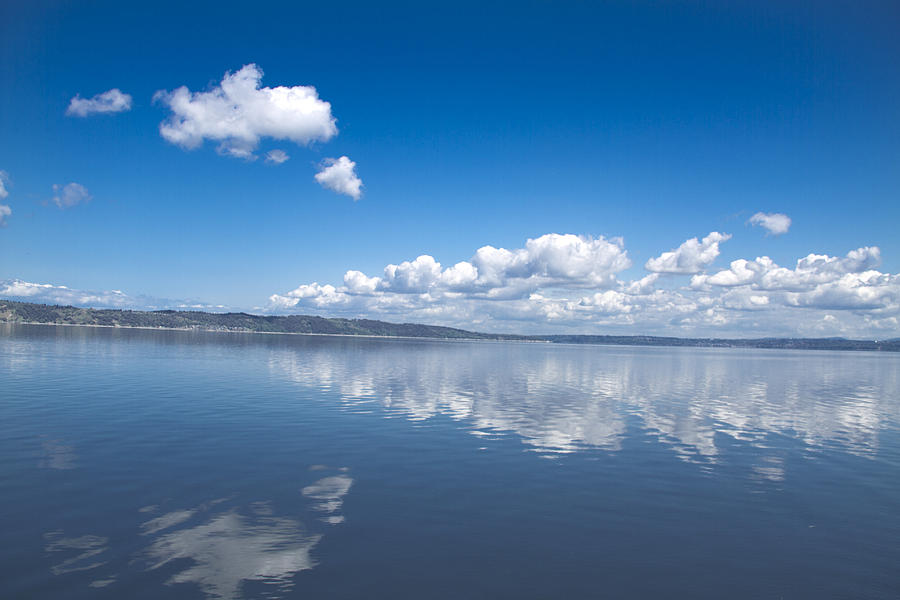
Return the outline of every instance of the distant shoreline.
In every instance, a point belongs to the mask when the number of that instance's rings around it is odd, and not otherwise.
[[[198,311],[141,311],[81,308],[69,306],[56,306],[5,300],[0,300],[0,322],[34,325],[53,325],[127,329],[304,335],[322,335],[338,337],[351,337],[448,340],[453,341],[510,341],[536,343],[645,346],[778,349],[900,352],[900,339],[882,340],[850,340],[842,338],[762,338],[748,339],[708,338],[686,338],[638,335],[590,335],[578,334],[532,335],[494,334],[470,331],[455,328],[411,323],[392,323],[368,319],[329,318],[307,315],[269,316],[240,313],[210,313]]]
[[[246,329],[223,329],[192,327],[178,327],[117,325],[112,325],[81,323],[62,323],[0,320],[0,325],[19,325],[92,328],[160,331],[169,331],[215,333],[252,334],[274,335],[343,337],[352,338],[403,339],[415,340],[419,339],[445,341],[509,342],[538,343],[548,344],[553,343],[547,340],[534,340],[526,339],[522,340],[506,339],[472,338],[451,338],[432,336],[412,336],[368,334],[296,332],[266,331],[258,331]]]

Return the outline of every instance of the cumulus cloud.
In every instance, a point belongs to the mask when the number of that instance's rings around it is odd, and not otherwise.
[[[734,260],[728,269],[693,274],[687,287],[659,274],[697,268],[709,263],[718,251],[711,248],[728,237],[715,231],[702,241],[690,240],[671,253],[681,252],[681,258],[662,255],[658,260],[668,271],[656,271],[633,281],[618,279],[631,265],[622,240],[554,234],[528,240],[523,248],[509,249],[483,246],[470,259],[445,267],[429,254],[386,266],[381,274],[369,275],[357,270],[346,271],[342,285],[306,283],[287,293],[271,295],[268,310],[274,312],[320,312],[324,314],[432,323],[477,330],[542,333],[554,332],[756,337],[770,335],[883,337],[900,335],[900,276],[876,271],[881,259],[878,247],[862,247],[839,257],[813,253],[798,260],[794,268],[780,267],[767,257]]]
[[[73,182],[65,185],[55,184],[53,186],[54,196],[52,200],[59,208],[64,209],[73,207],[90,201],[92,197],[88,191],[83,185]]]
[[[344,155],[337,159],[331,158],[326,158],[315,176],[316,181],[324,187],[338,193],[348,195],[357,201],[361,196],[362,181],[355,172],[356,163]]]
[[[290,156],[284,151],[280,149],[273,149],[266,154],[266,162],[274,164],[281,164],[289,160]]]
[[[769,235],[781,235],[787,233],[792,222],[790,218],[786,214],[780,213],[770,213],[756,212],[748,221],[751,225],[760,226],[766,229]]]
[[[609,288],[616,285],[616,274],[631,266],[621,239],[592,238],[574,235],[547,234],[538,238],[528,240],[523,248],[511,250],[486,246],[478,249],[469,261],[462,261],[445,268],[430,255],[422,255],[413,260],[386,265],[381,276],[370,277],[359,271],[347,271],[341,289],[330,285],[306,284],[284,295],[273,295],[270,299],[273,304],[283,307],[296,306],[313,297],[317,306],[333,304],[354,304],[350,296],[377,295],[383,304],[408,304],[418,298],[438,299],[464,296],[494,300],[526,298],[536,290],[547,287],[592,288]]]
[[[476,300],[528,302],[528,297],[534,297],[538,312],[547,312],[546,303],[537,302],[536,292],[544,288],[607,289],[617,286],[616,274],[630,267],[631,263],[621,239],[593,238],[568,234],[547,234],[526,242],[525,247],[512,250],[487,246],[478,249],[470,260],[462,261],[445,268],[430,255],[421,255],[413,260],[387,265],[380,276],[369,276],[357,270],[346,271],[343,286],[305,284],[285,294],[271,295],[270,302],[273,307],[284,309],[298,306],[355,308],[365,306],[376,307],[385,311],[415,310],[427,307],[434,314],[445,312],[447,302]],[[599,306],[599,296],[589,301]]]
[[[751,286],[756,290],[801,292],[811,290],[820,285],[833,282],[848,274],[859,274],[876,268],[880,263],[880,249],[876,247],[864,247],[848,252],[845,257],[811,254],[798,260],[795,269],[790,269],[779,266],[768,256],[758,257],[754,260],[739,259],[732,262],[729,268],[710,275],[695,275],[691,281],[691,287],[698,288],[709,286],[732,287],[737,286]]]
[[[880,263],[880,251],[878,247],[863,247],[849,252],[845,257],[811,254],[798,260],[795,269],[781,267],[768,257],[759,257],[752,261],[741,259],[732,262],[729,268],[710,275],[697,275],[692,278],[691,287],[700,290],[710,290],[716,288],[732,288],[727,294],[733,297],[740,295],[758,298],[757,305],[773,305],[827,310],[865,310],[877,314],[900,314],[900,275],[892,275],[875,270]]]
[[[95,114],[116,113],[128,111],[132,108],[132,97],[128,94],[121,92],[117,87],[96,95],[88,99],[82,98],[78,95],[71,99],[70,103],[66,111],[66,115],[71,116],[86,117]]]
[[[645,266],[647,270],[660,273],[683,274],[690,274],[697,273],[713,262],[719,254],[719,244],[730,239],[731,235],[713,231],[702,239],[692,238],[684,242],[676,249],[663,253],[658,257],[648,260]]]
[[[7,205],[0,204],[0,227],[6,226],[6,218],[10,216],[12,212],[11,208]]]
[[[542,284],[566,284],[578,287],[609,287],[615,283],[616,274],[630,267],[632,263],[624,249],[624,241],[620,238],[606,239],[602,237],[593,238],[568,234],[548,234],[526,241],[525,248],[511,251],[486,245],[477,251],[472,261],[481,274],[485,284],[504,284],[511,280],[529,280]]]
[[[316,141],[327,141],[337,134],[336,120],[332,115],[330,103],[320,99],[314,86],[295,86],[261,87],[262,71],[256,64],[247,64],[235,73],[227,72],[220,84],[205,92],[191,92],[185,85],[170,92],[162,90],[154,94],[154,99],[166,105],[173,112],[160,126],[160,134],[166,140],[185,149],[197,148],[207,139],[218,142],[220,153],[252,160],[261,138],[288,140],[303,145]]]

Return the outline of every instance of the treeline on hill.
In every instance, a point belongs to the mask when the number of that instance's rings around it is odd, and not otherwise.
[[[242,313],[211,313],[196,311],[141,311],[79,308],[70,306],[56,306],[0,300],[0,322],[36,323],[122,327],[189,329],[216,331],[361,335],[455,339],[508,340],[560,343],[619,345],[760,348],[787,349],[900,351],[900,338],[885,341],[851,340],[840,338],[770,338],[748,339],[687,338],[645,336],[565,335],[530,336],[480,333],[454,328],[406,323],[398,324],[366,319],[327,318],[307,315],[265,316]]]

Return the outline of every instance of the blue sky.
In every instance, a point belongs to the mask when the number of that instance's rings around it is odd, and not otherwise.
[[[483,330],[690,335],[838,335],[879,338],[900,336],[900,207],[900,41],[895,34],[900,8],[892,2],[566,3],[354,3],[166,4],[122,8],[121,3],[27,2],[0,5],[0,207],[0,297],[115,307],[214,306],[263,312],[356,316],[446,324]],[[225,74],[250,76],[243,97],[220,91]],[[192,121],[183,123],[173,92],[183,86]],[[277,87],[294,88],[286,105],[273,98]],[[265,159],[275,149],[290,157],[279,165]],[[320,113],[300,115],[302,106],[318,107]],[[228,115],[216,110],[216,91]]]

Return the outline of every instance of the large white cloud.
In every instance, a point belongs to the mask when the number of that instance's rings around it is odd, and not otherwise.
[[[792,223],[790,217],[782,213],[768,213],[756,212],[747,222],[753,225],[761,226],[767,230],[770,235],[781,235],[787,233]]]
[[[631,266],[621,239],[590,238],[573,235],[547,234],[527,241],[524,248],[510,250],[488,246],[478,249],[470,261],[461,261],[446,269],[430,255],[422,255],[413,260],[385,266],[381,277],[370,277],[358,271],[347,271],[344,277],[344,286],[340,288],[315,284],[303,285],[284,295],[275,294],[270,299],[273,305],[285,308],[304,304],[310,298],[316,298],[315,305],[329,304],[358,305],[353,297],[366,295],[376,298],[383,307],[412,305],[420,301],[430,302],[445,298],[469,297],[496,300],[523,299],[542,287],[607,288],[616,285],[616,274]]]
[[[614,284],[616,274],[630,267],[631,263],[624,249],[624,243],[619,237],[608,240],[602,237],[596,239],[567,234],[548,234],[526,241],[525,248],[508,254],[504,250],[486,246],[477,251],[472,263],[489,274],[491,278],[498,277],[502,280],[513,278],[540,278],[550,282],[567,283],[583,287],[607,287]]]
[[[653,272],[677,274],[690,274],[697,273],[713,262],[720,252],[719,244],[730,239],[731,235],[713,231],[701,240],[694,238],[687,240],[676,249],[662,253],[659,257],[649,259],[645,265],[646,269]]]
[[[741,259],[733,261],[729,268],[710,275],[695,275],[690,282],[693,289],[710,290],[716,288],[731,288],[730,297],[741,294],[758,299],[757,305],[775,305],[835,310],[869,310],[876,314],[896,313],[900,307],[900,276],[882,273],[874,269],[880,264],[880,251],[878,247],[863,247],[849,252],[845,257],[811,254],[798,260],[795,269],[780,267],[768,256],[759,257],[752,261]]]
[[[198,147],[207,139],[219,142],[219,151],[225,154],[251,159],[262,137],[289,141],[304,145],[316,141],[327,141],[337,134],[336,120],[332,115],[330,103],[321,99],[313,86],[296,86],[260,87],[263,72],[256,64],[247,64],[235,73],[227,72],[219,85],[206,92],[191,92],[185,85],[172,91],[158,91],[153,98],[169,107],[173,113],[160,125],[160,134],[168,141],[189,150]]]
[[[552,332],[757,337],[766,335],[803,336],[900,337],[900,276],[876,271],[881,256],[878,247],[863,247],[838,257],[813,253],[798,260],[795,269],[780,267],[767,257],[734,260],[728,269],[694,275],[686,287],[675,278],[661,278],[658,271],[632,281],[617,278],[631,264],[621,240],[595,239],[571,235],[549,234],[527,241],[524,247],[512,250],[484,245],[468,260],[444,267],[430,255],[386,266],[382,274],[373,277],[356,270],[346,271],[342,285],[305,284],[288,293],[271,295],[269,309],[276,312],[312,310],[325,314],[432,323],[478,330],[543,333]],[[672,268],[700,267],[714,260],[712,247],[728,237],[714,232],[703,241],[684,245],[691,260],[660,257]]]
[[[355,172],[356,163],[344,155],[336,159],[330,157],[324,160],[319,172],[315,176],[316,181],[324,187],[338,193],[348,195],[357,201],[361,196],[362,181]]]
[[[52,201],[60,208],[64,209],[73,207],[90,201],[92,197],[86,188],[82,185],[78,183],[73,182],[65,185],[55,184],[52,186],[54,194]]]
[[[744,259],[733,260],[729,268],[710,275],[695,275],[691,280],[692,287],[717,286],[727,287],[742,286],[751,286],[756,290],[801,292],[811,290],[819,285],[836,281],[845,275],[862,273],[876,268],[880,263],[880,249],[876,247],[864,247],[850,251],[844,258],[812,254],[798,260],[796,268],[790,269],[778,266],[771,258],[764,256],[751,261]]]
[[[88,99],[82,98],[78,94],[71,100],[66,112],[70,116],[86,117],[95,114],[99,114],[125,112],[130,110],[132,106],[132,97],[128,94],[121,92],[117,87],[96,95]]]

